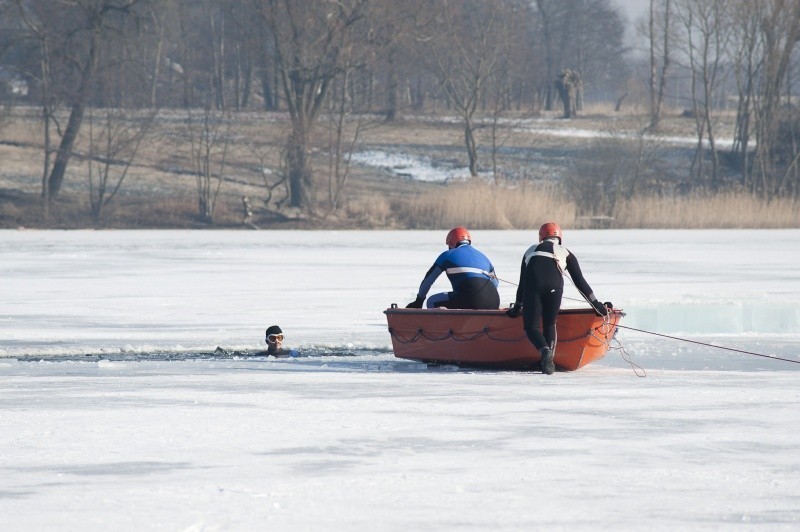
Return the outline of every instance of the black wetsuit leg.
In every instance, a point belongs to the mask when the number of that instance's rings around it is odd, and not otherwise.
[[[561,303],[563,293],[563,289],[558,288],[554,288],[545,291],[540,295],[542,307],[542,316],[543,338],[547,346],[554,350],[557,338],[556,322]]]
[[[557,339],[556,322],[562,298],[563,288],[544,287],[527,293],[523,301],[523,323],[527,337],[538,351],[547,346],[554,348]]]
[[[526,335],[531,343],[539,350],[547,344],[542,332],[541,326],[542,320],[542,303],[538,294],[532,293],[527,293],[523,301],[523,324]]]

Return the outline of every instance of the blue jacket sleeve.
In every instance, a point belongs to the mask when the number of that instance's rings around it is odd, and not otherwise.
[[[442,272],[443,270],[435,263],[428,271],[420,286],[418,291],[417,298],[424,299],[427,295],[432,285]]]

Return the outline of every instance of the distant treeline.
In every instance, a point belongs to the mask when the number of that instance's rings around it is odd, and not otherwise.
[[[637,54],[626,46],[624,37],[635,33],[612,0],[115,0],[0,0],[0,86],[6,103],[22,102],[42,107],[44,159],[42,193],[45,205],[58,195],[88,108],[135,109],[187,108],[229,112],[247,109],[286,112],[290,117],[282,173],[290,190],[289,206],[305,210],[313,207],[315,180],[308,156],[320,116],[339,117],[331,147],[337,151],[335,181],[344,187],[347,146],[352,146],[362,129],[351,117],[368,112],[394,121],[405,112],[426,113],[445,111],[463,119],[465,147],[473,176],[479,172],[476,123],[510,114],[563,108],[564,117],[579,117],[585,101],[612,101],[619,108],[628,96],[647,103],[649,131],[658,131],[664,106],[678,103],[695,122],[698,143],[690,177],[699,187],[714,190],[731,186],[722,167],[736,168],[735,186],[764,198],[800,197],[800,122],[795,108],[791,73],[798,70],[796,49],[800,40],[800,2],[787,0],[650,0],[649,16],[635,30],[646,46]],[[733,149],[717,147],[717,110],[736,108],[736,127]],[[214,193],[209,168],[197,167],[201,217],[212,217]],[[214,132],[207,118],[201,128],[195,143],[210,143]],[[136,146],[145,129],[131,132],[126,144]],[[55,118],[63,108],[69,113],[65,124]]]

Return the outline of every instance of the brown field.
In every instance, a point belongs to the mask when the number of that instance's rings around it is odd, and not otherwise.
[[[62,189],[45,220],[41,206],[42,134],[38,110],[31,108],[0,109],[0,227],[111,228],[317,228],[369,229],[444,228],[462,224],[472,228],[533,228],[547,219],[556,219],[566,227],[663,228],[723,228],[800,227],[797,203],[787,200],[767,202],[740,192],[675,192],[686,182],[692,150],[693,121],[671,111],[658,138],[639,135],[645,120],[633,110],[614,114],[608,106],[596,105],[571,122],[552,116],[505,116],[496,131],[497,152],[492,156],[492,127],[488,120],[479,131],[481,178],[454,177],[446,182],[423,182],[398,175],[380,167],[353,164],[336,210],[329,207],[330,160],[326,146],[329,132],[323,120],[317,130],[312,152],[318,204],[312,213],[293,212],[278,203],[284,194],[279,187],[268,204],[266,182],[275,182],[281,171],[281,153],[289,127],[282,114],[242,113],[233,115],[219,136],[228,144],[213,224],[199,222],[197,180],[193,174],[192,137],[200,112],[194,110],[195,126],[188,125],[187,111],[174,110],[158,114],[115,198],[104,210],[99,223],[92,220],[89,204],[89,129],[86,122]],[[425,157],[433,168],[466,168],[462,126],[456,118],[442,117],[408,117],[389,125],[373,117],[365,118],[356,150]],[[634,160],[648,185],[611,202],[601,197],[605,168],[628,176]],[[718,120],[718,137],[731,138],[733,116],[723,115]],[[242,196],[248,196],[254,210],[250,225],[243,224]],[[219,172],[219,158],[212,157],[212,172]],[[134,127],[142,117],[124,117]],[[122,165],[114,165],[111,177],[120,173]],[[97,124],[104,112],[94,111]]]

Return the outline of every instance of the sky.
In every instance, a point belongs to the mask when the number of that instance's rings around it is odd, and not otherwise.
[[[614,3],[621,8],[623,13],[627,16],[628,22],[626,29],[626,33],[625,37],[626,41],[634,50],[640,48],[642,45],[636,34],[636,25],[638,20],[648,15],[650,0],[613,0]]]
[[[716,530],[733,526],[747,530],[796,530],[800,522],[800,454],[794,429],[800,422],[799,364],[717,349],[710,344],[800,361],[800,231],[572,231],[565,227],[565,244],[576,254],[595,293],[627,312],[622,324],[711,345],[699,345],[622,328],[608,356],[576,372],[497,371],[436,367],[393,357],[382,309],[411,301],[426,270],[444,246],[445,231],[0,231],[0,530],[46,530],[510,530]],[[511,301],[519,259],[534,235],[532,231],[472,231],[473,243],[490,257],[501,279],[501,301]],[[291,359],[200,355],[216,346],[255,350],[263,347],[263,330],[277,322],[304,356]]]
[[[613,2],[621,8],[631,21],[634,21],[640,17],[647,14],[649,7],[650,0],[613,0]]]

